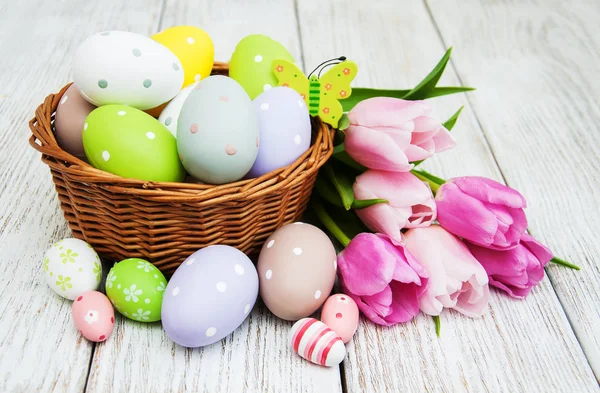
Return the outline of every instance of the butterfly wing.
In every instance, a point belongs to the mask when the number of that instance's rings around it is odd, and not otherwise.
[[[308,100],[309,80],[301,70],[292,62],[285,60],[274,60],[272,63],[272,71],[278,81],[278,85],[292,88],[300,94],[307,105],[308,105]]]
[[[355,62],[349,61],[344,61],[330,68],[320,79],[320,88],[319,115],[323,121],[336,127],[343,113],[343,109],[341,105],[338,101],[346,98],[351,95],[351,88],[350,84],[357,74],[358,68]]]

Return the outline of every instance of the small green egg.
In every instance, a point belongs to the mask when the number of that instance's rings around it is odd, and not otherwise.
[[[90,163],[97,168],[123,177],[149,181],[179,182],[185,178],[185,171],[178,156],[176,139],[158,120],[138,109],[124,105],[106,105],[97,108],[88,115],[84,123],[82,136],[85,153]]]
[[[246,91],[252,100],[269,88],[277,86],[278,82],[272,72],[271,67],[273,60],[281,59],[295,62],[292,56],[283,45],[267,36],[258,34],[254,34],[245,37],[237,45],[230,62],[229,76],[238,82]]]
[[[117,263],[113,267],[108,274],[105,287],[107,296],[117,310],[123,315],[128,318],[142,322],[154,322],[161,319],[161,310],[163,297],[167,282],[164,276],[160,270],[150,263],[142,259],[136,258],[130,258]]]

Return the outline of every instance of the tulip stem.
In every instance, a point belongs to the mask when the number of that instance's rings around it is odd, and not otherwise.
[[[313,208],[319,219],[322,223],[337,240],[345,247],[349,244],[351,240],[342,230],[329,215],[326,211],[319,198],[314,196],[311,203]]]
[[[566,261],[562,259],[557,257],[553,257],[550,261],[550,262],[577,270],[581,270],[581,268],[580,267],[576,265]]]
[[[430,176],[429,177],[427,172],[419,170],[412,170],[411,173],[421,180],[428,183],[434,195],[435,195],[440,187],[444,182],[443,180],[441,183],[436,179],[442,180],[432,175]]]
[[[435,324],[435,328],[437,336],[440,337],[441,327],[440,319],[439,315],[434,315],[433,318]]]

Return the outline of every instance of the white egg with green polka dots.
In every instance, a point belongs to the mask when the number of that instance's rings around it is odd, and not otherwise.
[[[197,85],[198,83],[196,82],[183,89],[177,96],[170,101],[161,113],[158,119],[160,123],[164,125],[173,135],[173,136],[177,137],[177,127],[179,115],[182,107],[187,98]]]
[[[94,35],[85,40],[78,48],[75,54],[72,69],[74,83],[84,98],[91,103],[98,106],[110,104],[125,104],[143,110],[156,107],[172,99],[181,89],[184,77],[183,68],[178,58],[167,48],[148,37],[135,33],[119,31],[106,31]]]
[[[52,245],[44,255],[42,267],[44,276],[50,288],[59,295],[70,300],[73,300],[85,292],[96,290],[99,286],[102,275],[102,266],[101,261],[98,255],[89,244],[84,241],[74,238],[66,238]]]

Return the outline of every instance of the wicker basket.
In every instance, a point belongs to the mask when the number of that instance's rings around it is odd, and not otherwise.
[[[333,150],[333,130],[316,118],[312,118],[313,138],[311,148],[292,164],[257,178],[218,186],[188,183],[149,182],[124,178],[96,169],[61,149],[58,145],[53,133],[53,117],[60,99],[68,86],[58,93],[49,95],[37,109],[29,124],[33,134],[29,140],[31,146],[42,153],[42,161],[49,165],[62,210],[74,236],[90,243],[101,256],[116,260],[137,257],[150,261],[166,274],[171,274],[185,258],[198,249],[214,244],[226,244],[237,248],[252,257],[258,253],[263,242],[276,228],[299,219],[307,207],[319,168],[327,161]],[[228,64],[216,63],[212,74],[228,74]]]

